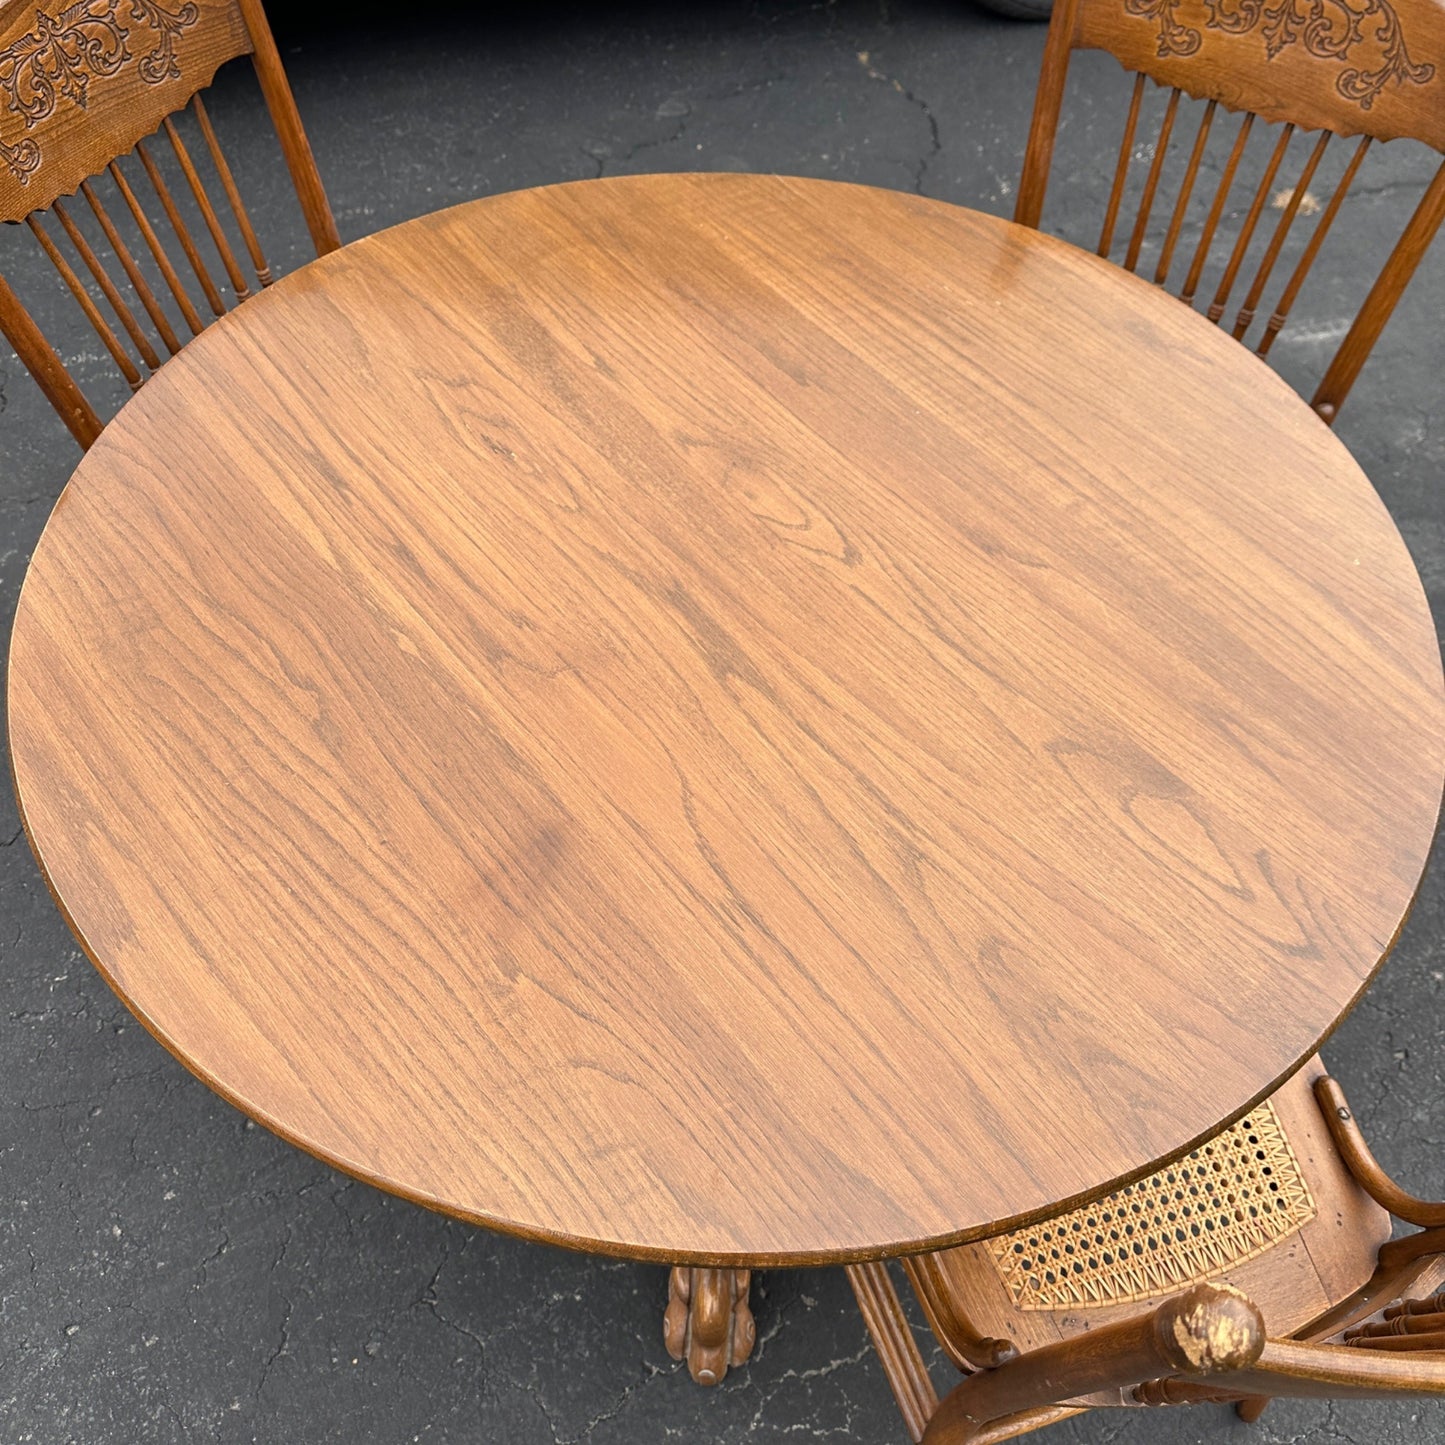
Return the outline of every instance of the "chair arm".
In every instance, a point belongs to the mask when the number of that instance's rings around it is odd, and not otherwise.
[[[1398,1271],[1410,1264],[1427,1256],[1445,1254],[1445,1228],[1436,1227],[1390,1240],[1380,1247],[1378,1255],[1378,1268],[1383,1271]]]
[[[946,1397],[928,1424],[921,1445],[971,1445],[992,1420],[1043,1405],[1055,1404],[1100,1390],[1126,1388],[1163,1375],[1207,1376],[1245,1371],[1258,1359],[1266,1344],[1265,1326],[1258,1310],[1243,1294],[1227,1286],[1197,1285],[1148,1312],[1021,1355],[1000,1366],[969,1376]]]
[[[1325,1075],[1315,1081],[1314,1092],[1335,1145],[1351,1174],[1363,1189],[1380,1205],[1402,1221],[1427,1229],[1445,1226],[1445,1204],[1426,1201],[1407,1193],[1389,1177],[1376,1160],[1348,1106],[1343,1090],[1333,1078]]]
[[[1445,1357],[1437,1351],[1386,1353],[1340,1345],[1269,1341],[1257,1362],[1250,1368],[1211,1382],[1233,1393],[1281,1398],[1377,1398],[1385,1394],[1445,1395]]]
[[[960,1305],[949,1272],[947,1251],[903,1258],[903,1267],[935,1336],[955,1365],[965,1373],[996,1367],[1019,1355],[1018,1347],[1010,1340],[983,1336],[976,1330]]]

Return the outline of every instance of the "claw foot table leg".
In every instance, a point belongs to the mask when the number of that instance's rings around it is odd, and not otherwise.
[[[664,1318],[664,1341],[673,1359],[687,1359],[691,1376],[698,1384],[714,1385],[724,1377],[730,1365],[740,1365],[748,1359],[755,1341],[755,1326],[749,1305],[750,1270],[673,1267],[669,1283],[669,1300]]]

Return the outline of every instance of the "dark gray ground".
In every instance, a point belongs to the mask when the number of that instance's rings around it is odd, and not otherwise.
[[[127,1014],[76,950],[37,876],[6,789],[0,819],[0,1445],[129,1442],[582,1442],[904,1438],[842,1276],[834,1271],[771,1272],[754,1289],[760,1341],[752,1362],[712,1392],[694,1386],[661,1345],[662,1270],[579,1257],[463,1227],[344,1179],[247,1122],[172,1061]],[[609,172],[701,168],[769,170],[862,180],[1007,213],[1018,169],[1043,33],[942,1],[698,4],[557,9],[481,19],[428,7],[353,15],[343,31],[276,6],[287,63],[346,239],[485,192]],[[1426,887],[1394,958],[1328,1052],[1386,1162],[1423,1193],[1444,1194],[1441,992],[1445,971],[1445,871]],[[1439,610],[1445,603],[1443,248],[1424,268],[1339,427],[1399,522]],[[1217,1409],[1092,1416],[1042,1437],[1058,1441],[1412,1441],[1445,1437],[1441,1405],[1283,1405],[1250,1428]],[[0,607],[7,630],[27,558],[77,453],[12,356],[0,353]],[[1313,374],[1338,330],[1353,257],[1379,254],[1425,168],[1425,157],[1404,146],[1373,170],[1277,359],[1292,380]],[[1107,65],[1084,66],[1052,216],[1098,215],[1113,147],[1124,98]],[[278,261],[303,259],[296,221],[275,176],[249,185]],[[6,232],[0,262],[48,320],[62,309],[22,233]],[[212,110],[231,138],[261,130],[250,87],[223,82]],[[92,354],[77,369],[97,385],[106,370]]]

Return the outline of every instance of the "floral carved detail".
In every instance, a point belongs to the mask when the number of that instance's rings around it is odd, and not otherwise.
[[[186,3],[173,13],[154,0],[128,0],[133,18],[148,25],[157,37],[156,47],[141,59],[137,70],[147,84],[160,84],[164,79],[179,78],[181,71],[175,52],[177,38],[181,31],[195,24],[199,13],[196,3]]]
[[[127,43],[134,28],[144,28],[153,38],[152,47],[142,55],[136,70],[144,83],[154,85],[181,76],[175,48],[179,33],[197,22],[200,10],[192,0],[173,10],[156,0],[77,0],[53,16],[37,9],[34,27],[0,52],[0,104],[23,119],[27,132],[54,113],[63,99],[87,109],[93,80],[114,76],[135,56]],[[0,142],[0,161],[23,185],[38,167],[42,154],[34,139],[23,139],[12,146]]]
[[[1207,16],[1205,28],[1239,36],[1258,29],[1264,41],[1267,59],[1274,60],[1290,45],[1301,44],[1310,55],[1347,65],[1334,84],[1339,94],[1367,111],[1388,83],[1425,85],[1435,77],[1435,66],[1413,62],[1408,52],[1400,20],[1389,0],[1204,0]],[[1200,30],[1179,20],[1177,13],[1181,0],[1124,0],[1126,13],[1154,22],[1158,31],[1157,53],[1161,57],[1194,55],[1203,41]],[[1374,63],[1365,66],[1362,49]]]
[[[13,147],[0,142],[0,163],[23,184],[27,183],[30,175],[39,167],[41,156],[38,144],[32,138],[23,138]]]
[[[674,1359],[686,1359],[693,1379],[703,1385],[716,1384],[725,1376],[729,1367],[744,1363],[751,1352],[757,1335],[749,1304],[750,1270],[674,1267],[669,1277],[669,1301],[664,1318],[664,1341]]]
[[[1203,42],[1199,31],[1180,22],[1175,13],[1180,0],[1125,0],[1125,9],[1128,14],[1153,21],[1158,27],[1158,53],[1160,57],[1193,55]]]
[[[113,75],[131,57],[125,43],[127,31],[117,16],[118,0],[79,0],[54,17],[37,10],[35,27],[0,54],[0,91],[9,110],[23,117],[28,130],[53,113],[62,97],[86,108],[91,78]]]

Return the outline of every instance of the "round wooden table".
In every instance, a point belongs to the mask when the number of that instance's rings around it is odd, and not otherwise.
[[[1409,907],[1435,826],[1445,762],[1445,703],[1432,618],[1405,547],[1370,484],[1332,433],[1255,357],[1170,297],[1081,251],[983,215],[893,192],[782,178],[708,175],[592,181],[489,198],[397,227],[303,268],[203,333],[132,400],[78,467],[38,546],[19,606],[10,664],[13,766],[29,836],[74,931],[105,977],[176,1057],[251,1116],[344,1171],[469,1221],[592,1250],[705,1267],[857,1260],[976,1237],[1139,1175],[1239,1114],[1312,1052],[1369,980]]]

